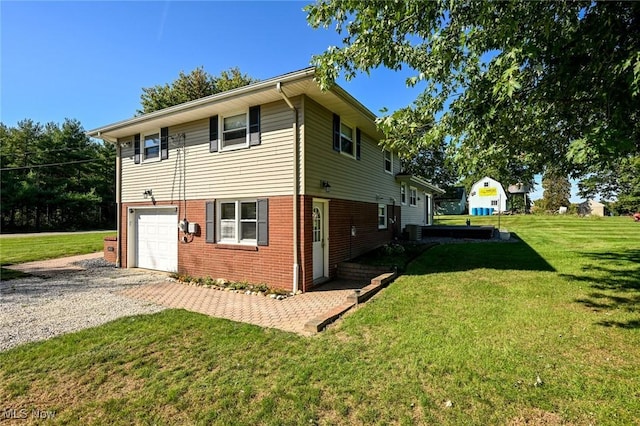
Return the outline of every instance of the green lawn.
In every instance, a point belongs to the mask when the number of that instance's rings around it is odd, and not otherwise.
[[[517,243],[480,243],[441,245],[424,253],[393,284],[324,333],[308,338],[177,310],[124,319],[99,327],[0,353],[0,398],[10,408],[56,412],[54,421],[67,424],[254,424],[275,425],[328,424],[638,424],[640,409],[640,225],[627,218],[582,219],[574,217],[530,216],[501,218],[502,225],[522,240]],[[464,223],[465,217],[439,218],[440,223]],[[472,224],[497,223],[497,218],[472,218]]]
[[[53,235],[43,236],[31,235],[23,237],[5,237],[0,239],[0,265],[7,265],[68,256],[91,253],[103,250],[103,237],[111,235],[115,235],[115,231],[103,231],[105,232],[85,233],[71,233],[63,235]]]

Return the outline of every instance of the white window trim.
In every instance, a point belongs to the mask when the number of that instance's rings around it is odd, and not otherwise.
[[[410,187],[409,190],[409,203],[411,207],[417,207],[418,196],[418,192],[416,187]],[[412,196],[415,192],[415,197],[413,197]],[[413,202],[412,199],[412,197],[413,198]]]
[[[406,205],[407,203],[407,187],[406,183],[402,182],[401,181],[400,193],[401,205]],[[403,191],[404,189],[404,193]],[[404,198],[403,196],[404,194]]]
[[[340,117],[340,153],[351,158],[356,159],[356,142],[357,144],[356,137],[356,127],[344,121]],[[352,133],[351,141],[352,149],[351,153],[342,150],[342,136],[343,138],[342,127],[343,125],[351,129]],[[345,138],[348,139],[350,138]]]
[[[257,199],[224,199],[216,201],[216,243],[223,244],[243,245],[252,246],[257,246],[257,216],[255,220],[246,220],[241,219],[241,203],[255,203],[257,208]],[[234,203],[236,215],[235,220],[235,239],[226,239],[222,238],[222,222],[221,205],[227,203]],[[256,222],[256,239],[241,239],[241,222]]]
[[[378,216],[377,214],[378,220],[378,229],[387,229],[388,215],[388,209],[386,204],[378,204]],[[384,208],[384,225],[380,225],[380,218],[382,217],[380,214],[380,208]]]
[[[140,143],[140,153],[141,159],[140,163],[148,162],[147,163],[157,162],[161,161],[162,151],[161,129],[157,129],[157,131],[148,132],[148,133],[141,134]],[[147,158],[146,153],[145,144],[147,136],[155,135],[156,133],[158,136],[158,156],[153,158]]]
[[[218,125],[219,143],[219,152],[225,152],[249,148],[250,134],[249,129],[250,125],[250,121],[249,108],[243,111],[234,111],[234,112],[222,115],[219,115]],[[224,138],[224,122],[225,118],[227,118],[243,114],[244,113],[246,117],[246,128],[245,143],[241,145],[236,145],[229,147],[225,147]]]
[[[384,171],[389,174],[393,174],[393,152],[383,149],[383,163]],[[387,159],[386,155],[388,152],[389,156],[390,170],[387,170],[386,166],[387,164]]]

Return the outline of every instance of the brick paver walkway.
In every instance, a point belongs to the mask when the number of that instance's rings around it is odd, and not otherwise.
[[[338,280],[323,286],[319,289],[282,300],[276,300],[262,296],[255,296],[188,285],[170,281],[163,281],[129,288],[118,293],[128,297],[151,302],[165,307],[180,308],[213,316],[306,335],[311,334],[303,328],[307,321],[330,312],[345,303],[348,295],[353,294],[354,288],[361,288],[368,283],[358,283]],[[91,254],[13,265],[9,268],[39,276],[48,277],[65,273],[71,273],[84,269],[71,263],[81,260],[99,258],[104,254],[100,252]]]
[[[213,316],[306,335],[311,334],[304,330],[304,324],[312,318],[325,314],[345,302],[348,295],[353,293],[353,289],[340,289],[324,291],[312,291],[282,300],[275,300],[268,297],[249,295],[188,285],[175,282],[163,282],[155,284],[150,284],[125,290],[121,294],[134,298],[152,302],[172,308],[180,308]]]

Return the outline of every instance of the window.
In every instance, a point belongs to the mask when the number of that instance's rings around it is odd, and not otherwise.
[[[401,201],[402,205],[406,205],[407,197],[407,188],[406,183],[401,183],[400,189],[401,195]]]
[[[346,153],[350,155],[354,155],[353,130],[352,128],[348,126],[341,122],[340,133],[340,144],[341,152]]]
[[[417,189],[412,187],[410,189],[410,205],[412,206],[416,206],[417,204]]]
[[[232,244],[242,244],[264,246],[268,246],[268,199],[260,199],[256,200],[234,200],[222,201],[218,203],[218,221],[217,225],[218,233],[218,237],[216,241],[213,236],[214,230],[213,224],[214,220],[213,204],[207,206],[206,218],[207,226],[207,242],[214,242]]]
[[[491,200],[491,206],[498,206],[498,200]]]
[[[387,227],[387,205],[385,204],[379,204],[378,207],[378,229],[386,229]]]
[[[220,203],[220,210],[219,214],[220,218],[220,235],[219,242],[228,243],[238,243],[255,244],[257,237],[257,210],[256,201],[225,201]]]
[[[222,149],[233,149],[248,147],[247,134],[247,114],[245,113],[240,114],[223,118],[222,141]]]
[[[484,182],[483,185],[485,187],[489,187],[489,182]]]
[[[154,159],[159,158],[160,152],[160,138],[158,133],[149,135],[145,135],[144,140],[144,160]]]
[[[217,115],[209,117],[209,152],[227,151],[261,145],[261,124],[260,105],[249,107],[248,111],[222,117]]]
[[[333,150],[337,152],[342,152],[358,160],[361,158],[361,133],[360,129],[352,127],[342,122],[339,115],[335,114],[333,116]]]
[[[384,170],[389,173],[392,173],[392,161],[393,157],[392,152],[385,150],[383,150],[384,162]]]

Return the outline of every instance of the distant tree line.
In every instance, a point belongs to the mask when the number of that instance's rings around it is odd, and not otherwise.
[[[115,203],[115,149],[113,145],[96,142],[87,137],[79,121],[67,119],[62,125],[54,123],[41,124],[25,118],[12,128],[0,122],[1,208],[1,220],[2,232],[17,232],[55,230],[71,230],[115,227],[116,210]]]

